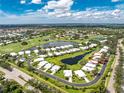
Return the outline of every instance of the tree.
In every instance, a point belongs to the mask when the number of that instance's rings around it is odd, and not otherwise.
[[[29,44],[25,41],[20,44],[22,45],[27,45]]]

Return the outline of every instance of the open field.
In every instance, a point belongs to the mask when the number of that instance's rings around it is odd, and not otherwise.
[[[45,86],[47,86],[54,90],[54,89],[65,92],[70,93],[91,93],[91,91],[95,91],[97,93],[103,86],[104,88],[105,81],[108,82],[105,79],[110,72],[110,68],[114,58],[116,46],[117,44],[116,36],[116,32],[112,34],[103,30],[103,32],[99,32],[102,28],[96,31],[87,32],[82,30],[73,29],[69,28],[69,32],[64,29],[65,30],[60,30],[59,34],[57,29],[54,29],[54,33],[52,33],[52,31],[41,32],[33,36],[31,33],[32,37],[25,40],[23,40],[19,42],[2,45],[0,47],[0,54],[6,54],[1,56],[1,58],[5,60],[0,62],[0,65],[5,67],[6,63],[9,67],[8,63],[13,67],[15,67],[29,75],[35,79],[40,82],[44,82]],[[61,41],[65,41],[67,45],[61,45],[57,44],[53,45],[55,41],[56,43],[61,43]],[[46,47],[42,46],[49,43],[51,42],[51,46]],[[71,44],[68,42],[74,42],[77,44]],[[28,82],[29,86],[32,82]],[[103,87],[102,91],[105,91]],[[68,74],[69,74],[71,75],[69,77]],[[73,64],[69,64],[72,62]],[[43,85],[39,85],[42,86],[43,88]],[[27,83],[26,80],[25,83]],[[94,45],[96,46],[91,46]],[[79,76],[82,75],[81,77]]]

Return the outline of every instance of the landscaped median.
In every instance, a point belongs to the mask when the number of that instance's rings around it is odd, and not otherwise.
[[[25,70],[27,69],[21,68],[19,67],[14,64],[9,62],[9,64],[10,64],[14,67],[22,71],[31,76],[35,79],[36,79],[49,85],[52,87],[53,87],[59,90],[63,93],[69,93],[63,89],[58,87],[51,83],[43,79],[37,75],[30,71]]]
[[[111,67],[108,73],[108,77],[106,78],[105,87],[107,88],[110,78],[112,73],[112,69],[115,63],[115,59],[116,59],[114,55],[113,54],[114,58],[112,64],[111,62]]]

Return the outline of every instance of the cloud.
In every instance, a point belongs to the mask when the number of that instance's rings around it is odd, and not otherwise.
[[[121,12],[121,10],[117,9],[113,11],[112,14],[112,15],[116,16],[120,14]]]
[[[55,17],[43,14],[35,12],[31,12],[33,13],[26,13],[28,14],[18,16],[14,15],[13,16],[11,15],[12,16],[9,15],[5,17],[0,17],[0,24],[33,24],[48,23],[124,23],[124,16],[120,16],[120,18],[112,16],[108,15],[110,14],[105,13],[105,15],[101,15],[97,16],[93,15],[88,16],[84,15],[86,16],[81,15],[79,16],[80,15],[73,17],[75,16],[65,17]],[[84,13],[86,12],[82,13],[83,14],[88,14],[88,13]],[[121,14],[124,15],[124,13]],[[90,14],[92,13],[89,13],[89,15]]]
[[[71,16],[71,12],[69,11],[71,11],[71,7],[73,4],[74,3],[73,0],[60,0],[56,1],[50,1],[47,3],[48,4],[44,6],[43,9],[43,10],[47,11],[45,12],[49,14],[47,15],[52,15],[58,17],[66,17]]]
[[[32,0],[31,3],[37,4],[41,4],[41,0]]]
[[[49,1],[45,7],[43,8],[46,9],[70,9],[71,5],[72,7],[73,1],[71,0],[60,0],[56,1]]]
[[[17,15],[10,14],[3,12],[5,11],[0,10],[0,24],[7,23],[21,23],[25,24],[30,22],[31,23],[33,24],[38,23],[36,24],[41,23],[72,23],[70,22],[75,23],[124,23],[124,10],[122,10],[118,8],[117,8],[114,10],[110,9],[102,10],[95,8],[91,9],[89,8],[83,11],[84,10],[80,11],[76,11],[72,10],[71,9],[72,4],[63,4],[60,6],[52,5],[52,6],[48,4],[43,7],[47,6],[48,11],[43,11],[46,9],[40,9],[36,11],[30,10],[25,11],[25,14]],[[56,1],[57,3],[59,2],[57,1]]]
[[[25,4],[26,2],[26,0],[21,0],[20,2],[21,4]]]
[[[123,16],[124,12],[124,11],[118,9],[112,10],[102,10],[92,9],[88,9],[85,11],[73,12],[72,15],[72,19],[88,19],[89,18],[94,19],[98,19],[102,20],[100,19],[104,20],[106,19],[110,20],[116,18],[123,18],[124,20],[124,14]]]
[[[53,5],[53,1],[52,4],[50,3],[50,5],[48,4],[43,8],[48,9],[47,12],[43,12],[46,13],[47,16],[50,18],[59,18],[59,19],[63,19],[64,20],[68,19],[68,20],[78,20],[79,22],[81,22],[81,20],[85,20],[85,22],[90,22],[90,20],[94,20],[94,22],[96,22],[96,20],[100,20],[100,22],[103,22],[104,21],[105,22],[105,21],[108,22],[115,19],[124,19],[124,11],[123,11],[117,8],[118,9],[112,10],[112,9],[108,9],[108,8],[106,9],[105,8],[103,10],[100,10],[98,7],[96,8],[94,7],[94,8],[89,8],[83,11],[73,11],[73,10],[71,10],[71,6],[66,6],[66,8],[60,7],[57,4],[55,4],[55,1]],[[86,21],[87,20],[90,19],[89,21]],[[68,9],[67,7],[69,7]],[[118,21],[118,20],[115,20]],[[50,10],[50,11],[49,11]],[[122,20],[121,21],[122,21]]]

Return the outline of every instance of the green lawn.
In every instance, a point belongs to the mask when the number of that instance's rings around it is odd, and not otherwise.
[[[84,53],[91,51],[91,50],[82,51],[71,54],[64,54],[66,55],[56,57],[48,58],[44,59],[51,63],[58,65],[62,67],[63,67],[65,68],[61,68],[61,70],[56,73],[55,72],[55,76],[57,76],[61,78],[65,79],[63,71],[63,70],[67,69],[68,71],[69,69],[73,71],[81,69],[83,67],[82,63],[83,64],[85,65],[86,63],[84,63],[84,59],[87,63],[88,62],[89,58],[90,57],[91,57],[94,52],[98,51],[100,49],[98,48],[95,49],[96,51],[94,51],[84,56],[85,57],[81,59],[77,64],[71,65],[67,65],[66,63],[66,65],[60,61],[63,59],[64,59],[77,56],[82,54],[86,54]],[[73,82],[78,83],[85,83],[85,80],[81,79],[80,79],[76,76],[73,77]],[[91,74],[91,73],[84,72],[86,73],[84,74],[86,74],[88,79],[91,80],[95,79],[94,78]]]
[[[63,72],[63,70],[58,71],[56,74],[55,72],[55,76],[57,76],[64,79],[65,78]]]
[[[84,79],[82,78],[78,79],[80,78],[74,75],[73,76],[73,82],[78,83],[86,83]]]
[[[0,53],[6,53],[15,52],[19,52],[21,50],[27,49],[33,47],[44,44],[50,42],[60,40],[67,41],[71,41],[79,43],[85,42],[89,40],[96,39],[98,39],[96,38],[103,35],[93,36],[89,36],[89,38],[84,40],[85,39],[81,40],[69,40],[67,39],[68,37],[60,39],[54,38],[51,39],[51,38],[49,34],[48,36],[40,37],[39,36],[32,39],[27,40],[26,42],[28,42],[28,45],[24,45],[26,46],[21,45],[21,42],[9,44],[5,46],[0,46]],[[83,90],[79,89],[76,89],[72,87],[67,88],[65,87],[66,85],[62,83],[55,80],[49,78],[48,80],[44,79],[44,77],[42,74],[41,76],[37,74],[27,70],[27,64],[25,61],[24,66],[26,67],[22,68],[18,67],[14,64],[10,62],[10,64],[14,67],[15,67],[19,69],[36,79],[53,87],[54,87],[59,90],[63,91],[63,93],[84,93]],[[61,60],[66,58],[73,57],[83,54],[89,51],[81,51],[79,52],[78,52],[70,54],[66,54],[62,56],[47,58],[45,60],[56,65],[62,66],[61,67],[65,65],[65,64],[62,63]],[[76,64],[74,65],[67,65],[66,64],[66,69],[77,70],[81,69],[83,65],[80,64],[82,64],[86,61],[87,63],[89,59],[95,51],[99,50],[99,48],[96,48],[92,53],[88,54]],[[73,72],[74,77],[73,75],[73,82],[78,83],[85,83],[85,80],[84,79],[80,79],[76,76],[75,76]],[[56,73],[54,74],[57,76],[61,78],[65,79],[63,72],[63,69],[62,69]],[[88,76],[86,77],[90,80],[92,80],[95,78],[92,75],[92,73],[89,73],[84,71],[84,73]],[[98,65],[98,67],[99,72],[102,66],[101,64],[99,67]],[[37,57],[34,53],[33,56],[32,54],[33,59]],[[44,41],[44,39],[50,39],[49,41]],[[35,63],[34,65],[36,65]],[[48,71],[49,73],[49,70]]]
[[[16,43],[12,43],[4,46],[0,46],[0,53],[6,53],[15,52],[19,52],[21,50],[30,48],[36,46],[50,42],[60,40],[55,38],[48,41],[44,41],[44,39],[49,38],[50,38],[49,34],[48,36],[41,37],[39,36],[32,39],[27,40],[28,44],[28,45],[23,46],[25,45],[21,45],[21,42]],[[70,41],[75,42],[82,43],[80,42],[85,42],[91,39],[96,39],[94,38],[99,36],[91,36],[87,39],[83,40],[70,40]],[[68,41],[68,40],[64,38],[65,39],[61,39],[61,40]]]
[[[77,52],[70,54],[66,54],[61,56],[55,57],[53,57],[49,58],[51,57],[44,59],[47,61],[54,64],[61,66],[66,65],[60,61],[63,59],[74,57],[79,55],[84,54],[87,52],[90,52],[88,51],[79,51],[81,52]],[[76,70],[81,68],[81,65],[79,63],[81,62],[78,63],[74,65],[67,65],[66,63],[67,69],[71,69]],[[87,55],[88,55],[88,54],[87,53]]]
[[[27,40],[28,44],[29,45],[21,45],[21,42],[9,44],[4,46],[0,46],[0,53],[6,53],[15,52],[19,52],[21,50],[30,48],[36,46],[49,42],[50,42],[54,40],[47,41],[43,41],[43,37],[40,37],[36,38]]]

